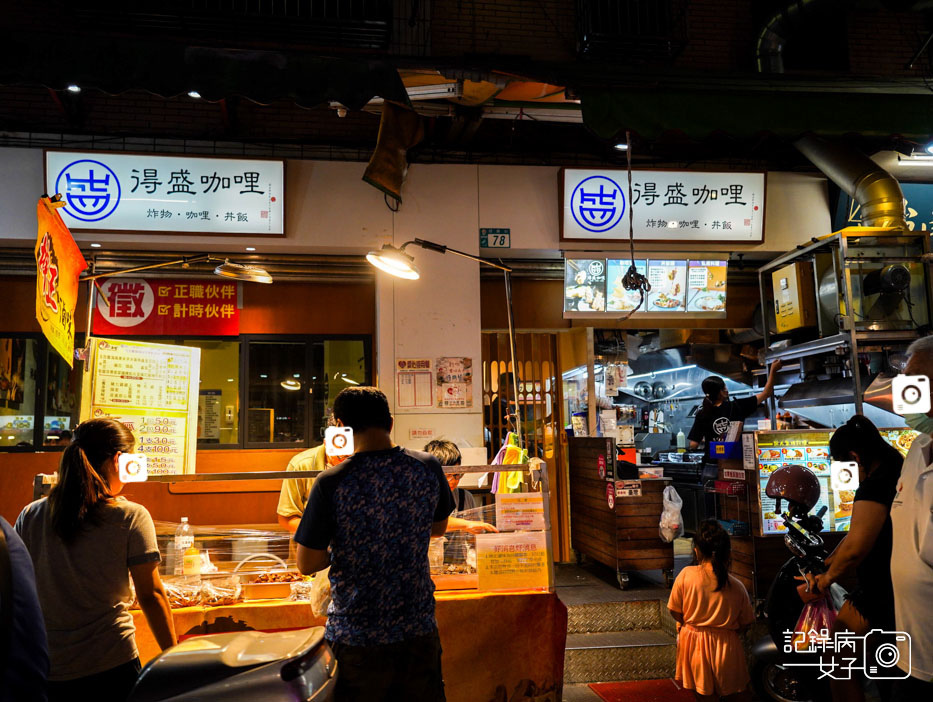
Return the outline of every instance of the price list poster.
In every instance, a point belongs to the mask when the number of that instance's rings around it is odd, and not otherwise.
[[[83,386],[81,418],[112,417],[124,423],[136,437],[136,452],[147,455],[149,475],[170,475],[194,473],[196,445],[200,352],[198,348],[108,339],[92,338]]]

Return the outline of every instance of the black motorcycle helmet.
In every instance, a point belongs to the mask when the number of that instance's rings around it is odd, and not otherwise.
[[[807,515],[819,501],[821,493],[819,481],[814,473],[803,465],[793,464],[776,469],[770,476],[765,491],[768,496],[776,500],[776,512],[781,513],[781,500],[787,500],[789,504],[788,510],[792,516],[801,517]]]

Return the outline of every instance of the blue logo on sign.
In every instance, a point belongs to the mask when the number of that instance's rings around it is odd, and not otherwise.
[[[572,216],[579,226],[588,231],[596,233],[606,232],[618,224],[625,211],[625,198],[621,187],[613,180],[605,176],[591,176],[581,181],[573,191],[570,204]]]
[[[98,221],[106,218],[115,210],[120,200],[121,192],[119,181],[113,170],[101,162],[87,159],[82,159],[71,163],[61,170],[56,179],[54,192],[63,194],[67,203],[63,210],[76,219],[89,222]]]

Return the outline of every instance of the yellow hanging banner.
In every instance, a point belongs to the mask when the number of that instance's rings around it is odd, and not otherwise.
[[[40,197],[37,208],[38,230],[35,252],[37,268],[36,291],[36,317],[44,334],[53,348],[73,367],[74,359],[74,312],[78,296],[79,276],[88,266],[56,208],[61,204],[51,202],[48,197]]]

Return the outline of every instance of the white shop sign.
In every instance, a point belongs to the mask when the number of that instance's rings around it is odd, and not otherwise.
[[[62,194],[66,203],[59,211],[71,230],[237,235],[284,235],[284,160],[209,158],[182,155],[170,156],[97,152],[45,151],[46,192]]]
[[[653,171],[632,171],[632,207],[634,235],[636,239],[656,241],[717,242],[763,242],[763,230],[766,177],[763,173]],[[620,241],[628,239],[629,223],[627,171],[622,170],[562,169],[561,240]]]

